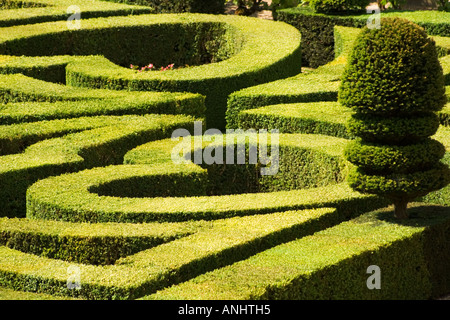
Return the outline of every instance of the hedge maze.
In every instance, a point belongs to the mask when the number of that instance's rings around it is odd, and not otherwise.
[[[333,52],[329,62],[311,71],[301,72],[303,35],[293,26],[283,22],[216,14],[198,14],[202,1],[174,1],[174,8],[158,8],[158,1],[142,1],[131,4],[87,0],[82,12],[81,29],[68,29],[66,25],[68,1],[43,1],[36,2],[0,1],[0,173],[0,289],[34,293],[36,297],[99,299],[431,299],[450,292],[450,187],[429,194],[411,207],[409,220],[398,222],[393,217],[393,209],[385,199],[352,191],[345,181],[352,164],[344,159],[343,150],[352,139],[345,127],[351,112],[336,102],[339,84],[353,42],[361,29],[333,25]],[[239,156],[239,129],[244,130],[244,164],[196,163],[196,155],[217,157],[235,149],[234,160]],[[444,144],[447,152],[442,161],[450,162],[450,104],[439,113],[440,128],[434,138]],[[431,34],[438,46],[450,97],[450,34]],[[382,272],[382,290],[369,290],[366,284],[368,266],[378,265]],[[159,67],[174,63],[175,70],[139,72],[128,66],[151,64]],[[266,152],[270,161],[262,161],[263,130],[277,129],[281,134],[269,138]],[[173,150],[186,143],[181,162],[175,163]],[[175,130],[189,132],[192,136],[171,138]],[[218,13],[219,2],[212,1],[208,13]],[[276,175],[262,175],[262,168],[276,168]],[[255,163],[249,160],[252,149],[260,156]],[[274,162],[272,146],[277,148],[280,162]],[[200,135],[193,135],[201,122]]]

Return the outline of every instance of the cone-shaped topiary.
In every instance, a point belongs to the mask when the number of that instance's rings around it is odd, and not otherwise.
[[[430,138],[438,130],[439,120],[435,112],[441,110],[446,102],[443,72],[439,62],[434,41],[416,24],[400,18],[381,19],[381,29],[364,28],[356,41],[342,80],[339,92],[339,102],[355,111],[347,126],[350,133],[358,138],[349,144],[345,151],[345,156],[356,167],[348,176],[349,185],[357,191],[385,196],[394,203],[396,218],[407,218],[407,204],[416,198],[443,187],[450,182],[450,169],[440,161],[446,150],[441,143]]]

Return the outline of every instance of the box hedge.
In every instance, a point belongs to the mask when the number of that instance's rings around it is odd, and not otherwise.
[[[74,12],[67,12],[69,7],[75,5],[81,10],[80,14],[80,18],[85,19],[98,17],[119,16],[154,13],[156,11],[152,7],[125,4],[121,3],[109,3],[105,1],[91,0],[80,0],[75,3],[69,0],[39,0],[39,2],[31,1],[2,0],[0,3],[0,9],[2,12],[0,19],[0,27],[6,27],[20,25],[40,23],[44,22],[61,20],[66,21]]]
[[[44,257],[86,264],[101,265],[113,264],[118,259],[161,244],[192,234],[205,227],[203,222],[185,222],[176,224],[162,223],[138,224],[112,223],[99,224],[83,223],[71,223],[55,221],[33,220],[18,218],[0,218],[0,244],[12,249]]]
[[[238,117],[241,111],[248,109],[254,109],[260,107],[273,105],[295,103],[317,102],[328,101],[336,101],[340,75],[342,74],[345,65],[341,63],[323,66],[310,73],[303,73],[293,77],[239,90],[229,95],[227,102],[227,110],[226,114],[227,128],[237,128],[244,123],[238,123]]]
[[[285,106],[295,114],[295,119],[303,116],[303,108],[307,113],[308,103],[312,103],[310,108],[317,110],[318,122],[313,121],[314,125],[324,128],[319,122],[324,120],[319,114],[327,113],[326,109],[329,101],[330,110],[335,110],[339,113],[334,107],[337,100],[337,94],[340,82],[340,78],[344,70],[348,54],[359,31],[358,29],[341,27],[336,27],[334,32],[336,39],[336,56],[333,61],[310,72],[301,73],[293,77],[242,89],[233,93],[228,97],[226,118],[228,128],[234,128],[254,126],[259,127],[267,125],[267,121],[275,121],[281,130],[289,130],[285,132],[292,132],[292,128],[287,129],[293,124],[289,121],[283,120],[281,114],[288,114],[280,110],[284,104],[291,104],[291,107]],[[281,111],[280,117],[270,116],[274,120],[269,120],[268,111],[272,109]],[[331,125],[339,132],[339,136],[345,135],[345,130],[340,126]],[[259,114],[258,108],[268,106]],[[250,113],[242,111],[247,109],[256,109]],[[311,118],[316,116],[305,114],[305,118]],[[325,133],[331,130],[320,131],[314,133]],[[299,126],[310,124],[303,121]],[[302,103],[298,107],[292,103]],[[310,134],[312,129],[306,129]],[[293,111],[293,108],[300,110]],[[298,119],[293,121],[297,123]]]
[[[174,0],[170,1],[162,0],[106,0],[108,1],[131,4],[135,5],[148,6],[152,8],[152,13],[180,13],[184,12],[201,13],[223,14],[225,9],[225,4],[223,0]]]
[[[117,118],[93,118],[73,122],[71,129],[70,122],[62,125],[58,129],[51,126],[28,125],[19,124],[8,127],[2,127],[5,133],[13,135],[14,132],[22,133],[28,128],[34,127],[35,133],[30,132],[18,138],[13,142],[4,143],[9,151],[18,151],[29,143],[52,136],[56,138],[41,141],[26,147],[23,153],[11,154],[0,157],[0,180],[2,187],[0,191],[0,196],[4,204],[1,209],[1,216],[25,216],[25,194],[28,187],[36,181],[51,176],[98,166],[122,163],[124,155],[130,148],[149,141],[168,137],[175,128],[192,128],[193,118],[185,116],[155,115],[146,115],[142,116],[124,116]],[[75,132],[58,138],[66,130],[74,130]],[[90,122],[92,129],[79,132],[75,131],[87,129],[86,122]]]
[[[340,183],[347,172],[346,164],[340,161],[344,139],[306,135],[288,135],[280,138],[280,150],[285,150],[287,156],[311,161],[298,168],[289,168],[289,161],[281,162],[279,175],[261,177],[260,186],[255,190],[264,192],[207,196],[207,190],[211,187],[206,170],[192,163],[182,165],[173,163],[170,154],[176,143],[170,139],[165,142],[157,141],[139,147],[129,152],[125,157],[126,165],[91,169],[72,174],[40,180],[27,190],[27,218],[39,219],[62,220],[74,222],[88,221],[95,222],[119,222],[180,221],[187,219],[214,219],[234,216],[322,206],[335,206],[347,216],[352,208],[366,202],[369,206],[380,202],[375,198],[361,198],[357,193],[353,193],[344,185]],[[188,178],[192,180],[185,189],[177,180],[164,177],[170,172],[186,175],[201,174],[198,179]],[[169,197],[161,197],[160,191],[147,187],[155,181],[164,190],[174,195]],[[149,177],[140,177],[141,161],[147,169],[155,173]],[[131,197],[130,191],[143,198]],[[335,144],[334,148],[329,148],[330,144]],[[311,189],[298,189],[307,186]],[[319,176],[323,181],[316,181]],[[212,181],[213,186],[218,181]],[[52,190],[49,194],[49,184]],[[220,189],[227,189],[226,185]],[[96,195],[95,190],[101,193]]]
[[[104,55],[77,59],[66,65],[66,85],[92,88],[121,89],[135,91],[162,91],[199,93],[206,96],[206,118],[208,127],[224,128],[226,101],[228,94],[239,89],[299,74],[301,67],[300,33],[295,28],[284,23],[234,16],[191,14],[161,14],[91,19],[83,20],[83,28],[79,30],[68,30],[64,22],[53,22],[4,28],[0,40],[0,54],[9,55],[53,56],[58,55]],[[183,68],[162,72],[139,72],[129,68],[130,64],[143,66],[152,63],[158,67],[173,63]],[[136,43],[142,44],[137,50]],[[192,67],[184,67],[186,63]]]
[[[262,299],[277,300],[348,300],[428,299],[438,297],[450,291],[450,278],[447,271],[450,266],[449,244],[450,213],[448,207],[432,206],[417,204],[411,211],[412,219],[401,223],[392,220],[392,207],[362,215],[357,218],[297,240],[277,246],[229,266],[206,273],[186,282],[161,290],[142,299],[205,300],[258,300]],[[369,266],[378,266],[380,271],[380,288],[370,290],[367,284],[370,276]]]
[[[61,295],[76,296],[88,299],[134,299],[154,292],[170,284],[185,281],[197,275],[251,256],[258,252],[303,235],[311,234],[320,229],[335,224],[339,220],[334,208],[323,208],[311,210],[277,212],[270,214],[256,215],[212,221],[207,228],[201,229],[192,234],[120,259],[113,265],[97,266],[57,260],[25,253],[2,246],[0,252],[4,259],[0,260],[0,282],[2,286],[18,290]],[[81,288],[77,290],[67,289],[67,271],[70,266],[80,267]]]
[[[352,138],[347,131],[346,123],[352,112],[344,108],[334,101],[324,101],[322,102],[312,102],[294,103],[273,105],[252,109],[245,110],[239,113],[237,119],[237,126],[246,130],[251,128],[260,129],[268,128],[269,129],[277,129],[284,133],[297,133],[320,134],[344,138]]]
[[[348,133],[342,124],[348,119],[344,114],[350,115],[350,110],[344,111],[337,103],[337,93],[342,75],[349,55],[354,42],[361,30],[356,28],[334,26],[335,56],[334,60],[312,71],[303,73],[293,77],[239,90],[231,94],[228,98],[227,115],[227,128],[262,128],[266,126],[273,128],[277,126],[283,132],[299,132],[335,135],[342,137],[351,138],[353,134]],[[444,77],[447,83],[450,70],[450,66],[447,62],[450,54],[439,59],[444,72]],[[447,114],[445,110],[438,115],[444,124]],[[444,41],[440,40],[438,44],[444,45]],[[438,37],[442,40],[450,38]]]
[[[10,124],[46,120],[63,119],[86,116],[115,115],[141,115],[149,113],[168,114],[185,114],[203,118],[205,114],[204,96],[199,94],[159,92],[133,92],[77,88],[27,77],[19,73],[0,75],[0,103],[0,124]]]
[[[344,221],[387,204],[383,199],[354,192],[342,181],[350,168],[341,155],[347,140],[331,136],[346,137],[342,123],[348,117],[336,103],[338,86],[351,42],[358,30],[343,27],[335,28],[336,60],[311,73],[299,74],[299,33],[281,24],[242,19],[192,15],[165,15],[151,16],[158,27],[147,27],[144,16],[90,20],[82,12],[84,32],[62,32],[66,22],[1,29],[0,50],[16,50],[17,56],[0,55],[0,96],[6,104],[0,105],[0,142],[4,202],[21,217],[28,207],[28,218],[0,218],[0,285],[11,289],[90,299],[136,299],[176,285],[149,298],[181,297],[178,288],[187,288],[182,294],[189,294],[196,276],[210,277],[209,271],[227,279],[239,278],[240,292],[225,286],[210,296],[204,286],[188,297],[237,298],[349,298],[373,297],[364,292],[368,257],[376,257],[382,269],[383,298],[426,298],[448,292],[447,215],[445,208],[422,211],[432,214],[411,226],[398,226],[385,219],[385,212],[373,213],[340,225]],[[203,85],[216,89],[238,90],[230,96],[230,125],[247,128],[274,125],[289,133],[280,135],[280,164],[278,176],[258,176],[262,163],[246,165],[177,165],[172,162],[172,151],[177,142],[167,139],[175,128],[186,128],[191,133],[195,118],[205,116],[204,96],[192,93],[194,72],[206,79]],[[162,53],[160,61],[148,61],[145,52],[136,51],[136,40],[147,33],[153,34],[165,27],[171,41],[150,43]],[[128,63],[170,63],[165,57],[181,62],[187,56],[193,66],[165,72],[138,73],[129,69]],[[81,290],[67,289],[68,267],[80,267]],[[41,13],[41,21],[33,20],[26,8],[22,19],[8,21],[16,24],[67,19]],[[446,205],[450,193],[445,189],[423,200]],[[219,139],[190,150],[193,155],[212,146],[220,153],[231,145],[220,146]],[[449,149],[447,128],[441,128],[435,137]],[[304,275],[299,259],[304,259],[311,268],[305,281],[296,281]],[[113,51],[99,39],[102,34],[105,40],[127,45]],[[153,91],[177,91],[182,93],[127,91],[145,88],[149,82]],[[328,285],[338,288],[354,274],[358,274],[346,286],[330,293]],[[180,113],[192,116],[140,115],[150,113]],[[242,190],[235,190],[232,181],[246,181]],[[255,31],[268,44],[262,45],[251,35]],[[265,273],[252,262],[256,259],[264,262]],[[106,14],[115,4],[102,3]],[[446,38],[439,38],[441,49],[447,46]],[[15,12],[2,10],[8,20]],[[297,134],[301,131],[329,135]],[[394,265],[406,266],[393,273]],[[268,61],[266,55],[275,55],[277,59]],[[439,115],[442,122],[445,117],[445,108]],[[250,273],[236,265],[249,266]],[[306,248],[296,252],[299,242]],[[127,39],[126,32],[137,37]],[[123,90],[92,89],[100,87]],[[253,145],[248,140],[246,152]],[[279,285],[277,274],[284,278]],[[69,44],[76,39],[78,47]],[[245,285],[255,286],[247,291]]]
[[[349,13],[340,15],[332,14],[316,13],[309,7],[298,7],[296,8],[282,9],[277,11],[277,20],[288,23],[299,29],[302,34],[302,62],[304,66],[316,67],[326,64],[334,59],[334,41],[333,28],[337,25],[341,26],[361,28],[365,26],[372,13],[354,14]],[[416,23],[424,28],[428,34],[437,36],[450,37],[449,13],[442,11],[428,11],[387,11],[382,13],[382,17],[401,17],[407,19]]]

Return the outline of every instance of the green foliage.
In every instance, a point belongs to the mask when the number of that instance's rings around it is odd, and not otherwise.
[[[25,8],[32,8],[45,7],[48,5],[44,3],[28,2],[24,1],[6,0],[1,0],[0,3],[0,10],[16,9]]]
[[[241,125],[247,126],[242,121],[238,123],[238,117],[241,111],[257,107],[282,104],[291,103],[299,103],[329,101],[336,101],[339,85],[339,79],[345,66],[341,61],[336,63],[324,66],[310,73],[301,73],[296,76],[256,86],[243,89],[230,94],[228,98],[228,104],[226,116],[227,123],[227,127],[232,128],[237,128]]]
[[[349,56],[354,45],[354,42],[361,31],[361,29],[349,27],[346,27],[335,25],[333,29],[334,29],[334,50],[335,58],[340,57],[338,56],[343,56],[347,58]]]
[[[235,0],[233,1],[238,7],[235,14],[240,15],[246,15],[248,16],[253,14],[256,12],[263,10],[271,10],[275,18],[276,16],[276,11],[280,9],[295,7],[299,4],[299,0],[272,0],[270,5],[268,1],[260,0]]]
[[[74,87],[82,87],[132,91],[150,91],[191,92],[205,95],[207,126],[223,129],[227,95],[242,88],[279,79],[298,74],[301,68],[300,33],[294,28],[283,23],[233,16],[192,14],[172,15],[158,14],[83,20],[83,28],[75,33],[67,29],[65,22],[37,24],[32,29],[28,26],[17,26],[0,40],[0,53],[11,55],[46,55],[50,51],[55,55],[88,55],[83,57],[60,58],[59,68],[55,56],[47,66],[54,65],[60,75],[65,76],[65,84]],[[179,65],[191,64],[191,67],[163,72],[138,73],[129,68],[129,64],[148,65],[149,54],[153,63],[160,65],[174,64]],[[38,58],[20,59],[25,65],[29,65]],[[142,43],[139,50],[135,50],[137,42]],[[37,74],[37,70],[27,72],[31,75]],[[16,65],[15,73],[21,68]],[[44,67],[46,62],[40,62]]]
[[[11,135],[12,140],[2,143],[5,149],[4,153],[19,151],[26,146],[24,153],[11,154],[1,157],[0,181],[3,186],[0,190],[0,197],[4,203],[0,212],[0,216],[24,216],[26,203],[25,196],[27,188],[36,181],[46,177],[98,166],[121,163],[124,155],[131,148],[145,142],[168,137],[171,131],[177,128],[192,128],[192,118],[184,116],[156,115],[140,116],[104,117],[75,120],[66,124],[63,120],[53,124],[34,123],[29,125],[19,124],[6,127],[2,127],[4,135]],[[53,139],[41,140],[42,139],[55,137]],[[23,134],[26,129],[31,130]]]
[[[332,208],[321,208],[312,210],[275,212],[271,214],[259,214],[246,217],[235,217],[224,220],[215,220],[192,229],[193,234],[137,253],[117,260],[114,265],[96,266],[51,259],[25,253],[2,246],[0,250],[1,256],[7,258],[0,261],[0,282],[2,286],[19,290],[42,292],[58,295],[78,296],[88,299],[134,299],[154,292],[173,283],[183,282],[195,276],[249,257],[260,251],[281,243],[293,240],[300,236],[312,234],[319,229],[333,225],[340,220],[339,212]],[[67,269],[71,264],[80,267],[82,282],[80,290],[67,290]]]
[[[343,76],[342,83],[339,94],[339,99],[342,104],[358,112],[375,114],[392,115],[397,116],[420,112],[439,111],[445,105],[446,100],[442,68],[439,62],[434,41],[428,38],[424,30],[419,27],[412,27],[412,23],[400,23],[398,19],[389,20],[385,19],[380,21],[383,26],[380,31],[366,28],[361,33],[356,43],[349,60],[349,64]]]
[[[16,68],[14,74],[0,75],[0,101],[4,104],[0,105],[0,124],[10,124],[46,120],[71,118],[84,116],[136,114],[140,115],[148,113],[177,114],[188,114],[199,117],[204,117],[205,112],[204,97],[198,94],[157,92],[134,92],[103,90],[94,90],[86,88],[77,88],[30,78],[19,73],[22,69]],[[44,75],[46,69],[41,69]],[[13,58],[11,65],[16,62]],[[7,64],[5,69],[9,68]]]
[[[223,300],[233,299],[244,300],[266,299],[271,300],[328,300],[351,299],[359,300],[426,299],[431,296],[437,297],[450,291],[450,276],[442,267],[450,265],[449,244],[450,217],[448,208],[436,206],[422,206],[418,204],[411,209],[411,220],[400,224],[392,218],[392,207],[364,214],[359,217],[306,237],[274,247],[244,260],[199,276],[186,282],[175,285],[143,298],[153,300],[175,299]],[[368,276],[367,267],[376,264],[381,270],[381,290],[369,290],[366,284]]]
[[[316,12],[323,13],[346,13],[354,11],[364,11],[366,7],[371,2],[368,0],[311,0],[310,3],[311,8]]]
[[[272,0],[271,5],[271,9],[274,10],[289,8],[298,6],[299,5],[299,1],[297,0]]]
[[[342,72],[359,29],[334,27],[334,61],[313,71],[300,74],[299,33],[283,24],[235,17],[189,15],[158,15],[112,19],[89,19],[98,16],[137,14],[154,8],[87,0],[77,2],[83,10],[82,30],[66,32],[66,0],[40,0],[53,6],[1,11],[0,25],[62,20],[56,23],[25,25],[1,30],[0,45],[2,52],[15,51],[15,56],[0,55],[0,110],[0,196],[3,214],[28,218],[0,218],[0,286],[35,293],[17,294],[13,298],[81,297],[85,299],[196,298],[349,299],[429,298],[448,291],[448,215],[445,208],[418,208],[420,218],[412,220],[410,225],[390,220],[390,212],[374,213],[341,223],[389,203],[381,197],[361,194],[343,182],[354,166],[343,157],[347,138],[352,138],[345,125],[353,111],[336,103]],[[201,90],[208,106],[224,103],[230,92],[227,116],[230,128],[275,128],[290,134],[280,134],[278,175],[261,176],[262,164],[173,164],[171,155],[177,141],[167,139],[175,128],[185,128],[192,133],[194,119],[205,117],[205,100]],[[440,141],[450,151],[450,134],[442,127],[437,130],[437,117],[430,112],[394,119],[406,125],[396,129],[377,118],[366,128],[355,115],[353,129],[374,136],[381,132],[400,136],[414,128],[411,139],[420,142],[417,146],[405,144],[385,150],[369,143],[349,149],[360,161],[385,168],[385,161],[371,154],[385,154],[399,163],[412,158],[416,167],[425,167],[444,152]],[[131,57],[145,64],[155,61],[145,53],[167,62],[190,63],[190,67],[142,75],[129,69]],[[214,135],[214,142],[204,141],[201,147],[189,149],[191,154],[210,151],[219,153],[236,144],[220,139],[235,135]],[[367,266],[373,263],[382,267],[383,290],[366,290]],[[446,206],[449,202],[449,186],[427,195],[424,200]],[[81,290],[67,289],[68,266],[80,268]],[[444,74],[448,74],[447,65],[448,39],[436,38]],[[197,1],[153,2],[168,7]],[[445,106],[438,114],[443,124],[450,113]],[[430,172],[428,184],[438,183],[440,178]],[[214,107],[209,114],[224,119]],[[251,139],[246,143],[245,154],[252,148]],[[5,289],[0,289],[0,299],[5,298]],[[448,152],[441,161],[449,164]],[[439,21],[423,19],[437,26]],[[427,149],[435,156],[427,158]]]
[[[302,35],[302,66],[316,68],[329,62],[334,59],[334,35],[333,28],[335,23],[326,17],[316,16],[312,14],[291,14],[290,9],[280,10],[277,13],[277,20],[285,22],[294,26],[299,29]]]
[[[281,132],[286,133],[297,133],[320,134],[337,137],[348,138],[350,137],[347,131],[346,122],[351,112],[334,101],[326,102],[309,102],[271,105],[254,109],[244,110],[238,114],[237,127],[245,129],[255,128],[256,129],[277,129]]]
[[[406,0],[381,0],[380,3],[380,5],[384,7],[385,6],[389,4],[392,8],[397,10],[402,9],[403,5],[407,4],[406,3]]]
[[[435,133],[438,127],[437,119],[429,113],[441,110],[446,102],[443,72],[437,54],[434,41],[428,38],[423,28],[406,20],[397,18],[389,19],[381,19],[382,29],[363,29],[357,39],[342,79],[339,91],[339,102],[346,107],[353,109],[356,113],[349,125],[350,131],[363,138],[348,145],[345,154],[348,160],[357,166],[349,175],[348,180],[351,187],[362,192],[383,195],[395,203],[395,213],[398,218],[407,218],[406,206],[409,201],[445,186],[450,182],[450,168],[439,161],[444,156],[445,148],[440,142],[427,138]],[[392,141],[388,138],[397,135]]]
[[[303,65],[315,68],[325,64],[333,60],[335,56],[333,49],[334,45],[333,30],[334,26],[341,26],[361,28],[367,26],[367,21],[373,14],[347,14],[340,15],[332,14],[316,13],[308,6],[304,7],[300,7],[284,9],[277,11],[277,20],[291,24],[300,30],[302,35],[302,61]],[[414,22],[423,27],[429,35],[434,35],[446,37],[450,37],[450,27],[447,13],[429,10],[425,11],[394,11],[383,12],[383,17],[401,17]]]
[[[0,244],[16,250],[54,259],[59,259],[74,262],[97,265],[105,265],[112,264],[119,259],[149,248],[187,236],[199,230],[203,227],[202,223],[195,223],[189,222],[177,224],[160,223],[140,224],[107,223],[103,224],[77,223],[70,223],[53,221],[0,218]]]
[[[438,10],[450,12],[450,3],[448,1],[444,0],[439,0],[437,1],[438,3]]]
[[[205,13],[222,14],[224,11],[224,0],[174,0],[170,1],[162,0],[106,0],[113,2],[124,3],[143,6],[148,6],[152,8],[152,13],[179,13],[186,12]]]
[[[206,170],[193,164],[177,165],[172,163],[171,152],[178,142],[170,140],[152,142],[130,151],[125,157],[126,165],[95,169],[48,179],[41,180],[28,189],[27,198],[27,216],[42,219],[58,219],[67,221],[116,222],[180,221],[187,219],[214,219],[237,215],[246,215],[258,212],[273,212],[282,208],[287,209],[300,208],[308,203],[327,203],[337,201],[344,191],[339,188],[340,184],[347,172],[347,163],[342,161],[341,155],[345,143],[344,139],[321,136],[301,135],[280,135],[280,152],[287,158],[280,162],[279,175],[260,177],[257,185],[250,186],[264,192],[210,196],[206,196],[208,188],[228,194],[227,187],[232,191],[233,181],[228,181],[223,186],[223,177],[216,175],[206,175]],[[157,179],[162,190],[148,189],[148,184]],[[233,175],[236,169],[231,166],[224,175]],[[325,189],[319,190],[327,185],[336,185],[335,190]],[[142,196],[147,198],[131,197],[130,190],[138,196]],[[329,196],[322,199],[322,192],[330,192]],[[160,198],[164,190],[166,195],[172,195],[168,198]],[[89,203],[84,209],[79,203]],[[302,188],[316,188],[314,192]],[[282,203],[273,199],[284,198]],[[220,170],[222,167],[213,167],[212,170]],[[332,192],[336,192],[336,199],[332,196]],[[169,175],[173,178],[167,179],[164,175]],[[192,180],[188,184],[184,179]],[[156,164],[153,159],[160,159]],[[220,184],[215,190],[213,186]],[[101,194],[93,194],[96,190]],[[359,201],[358,197],[351,201]],[[50,193],[49,185],[53,186]],[[145,162],[145,166],[138,165]],[[186,188],[179,185],[185,184]],[[201,165],[207,169],[211,168]]]
[[[450,54],[440,59],[441,66],[443,67],[444,73],[445,84],[448,86],[450,85]]]
[[[349,133],[355,136],[361,137],[364,141],[373,142],[378,142],[403,145],[410,142],[423,140],[436,133],[440,123],[439,116],[435,113],[430,112],[419,115],[409,115],[386,117],[382,116],[378,116],[371,114],[355,113],[348,119],[347,126]]]
[[[70,0],[48,0],[30,1],[0,0],[0,7],[1,13],[0,22],[0,27],[6,27],[46,22],[51,21],[66,21],[72,15],[66,11],[70,6],[75,5],[79,7],[82,12],[82,20],[97,17],[134,15],[155,13],[154,9],[149,7],[119,3],[111,3],[106,1],[90,0],[80,0],[75,4]]]

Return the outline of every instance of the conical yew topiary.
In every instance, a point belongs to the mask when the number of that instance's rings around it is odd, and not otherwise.
[[[439,122],[436,112],[442,109],[446,102],[445,87],[442,68],[439,62],[434,41],[428,37],[424,29],[413,23],[399,18],[383,18],[379,29],[364,28],[356,41],[344,73],[339,91],[339,103],[356,111],[348,122],[348,131],[357,138],[348,145],[345,151],[345,157],[356,166],[347,178],[351,187],[360,192],[385,196],[394,203],[396,218],[407,218],[407,203],[430,192],[446,186],[450,181],[450,169],[440,161],[445,152],[444,146],[439,142],[430,138],[438,130]]]

